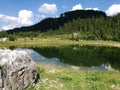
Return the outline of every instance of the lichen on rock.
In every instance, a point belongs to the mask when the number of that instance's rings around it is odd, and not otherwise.
[[[34,61],[32,61],[32,60],[25,51],[11,50],[5,49],[7,50],[0,49],[0,90],[24,90],[27,86],[36,82],[37,78],[37,74],[36,65]]]

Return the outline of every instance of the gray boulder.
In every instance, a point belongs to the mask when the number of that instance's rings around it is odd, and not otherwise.
[[[37,78],[37,73],[36,66],[35,61],[34,63],[25,51],[10,50],[6,50],[0,49],[0,90],[24,90],[27,86],[36,82]]]

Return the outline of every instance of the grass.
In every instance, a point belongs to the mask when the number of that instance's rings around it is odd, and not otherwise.
[[[38,65],[37,68],[38,72],[40,76],[40,78],[37,83],[37,84],[33,86],[34,85],[30,85],[26,90],[120,90],[120,72],[101,71],[86,71],[74,70],[69,67],[65,68],[61,67],[53,67],[49,65],[43,66]]]
[[[22,47],[37,46],[48,46],[63,45],[77,45],[75,44],[80,45],[87,45],[102,46],[107,46],[120,47],[120,42],[110,41],[106,41],[98,40],[100,41],[86,40],[77,41],[67,40],[63,40],[59,39],[55,38],[57,39],[52,38],[48,39],[44,39],[36,38],[32,40],[28,38],[26,39],[19,39],[16,41],[8,41],[4,43],[2,42],[0,42],[0,47],[4,47],[15,46]]]

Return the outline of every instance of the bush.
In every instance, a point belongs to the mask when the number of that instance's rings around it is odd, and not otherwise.
[[[9,39],[9,41],[15,41],[17,39],[13,36],[10,36]]]

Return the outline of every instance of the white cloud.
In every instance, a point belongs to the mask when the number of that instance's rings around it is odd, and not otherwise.
[[[32,25],[33,23],[32,19],[33,15],[32,11],[26,10],[20,10],[18,14],[18,17],[9,16],[2,14],[0,14],[0,22],[2,22],[4,24],[1,29],[8,30],[8,29],[12,29],[16,27],[25,26]]]
[[[42,15],[36,15],[39,17],[43,19],[43,18],[47,18],[46,17],[43,13]]]
[[[39,9],[39,12],[49,14],[53,14],[57,12],[57,8],[56,4],[49,4],[45,3],[41,5]]]
[[[93,8],[93,10],[98,11],[100,9],[96,8]]]
[[[74,6],[73,5],[72,10],[82,10],[83,9],[81,4],[78,4]]]
[[[0,22],[9,23],[13,22],[12,23],[16,22],[17,18],[15,17],[9,16],[3,15],[5,14],[0,14]]]
[[[112,16],[117,14],[120,13],[120,4],[114,4],[110,6],[105,12],[108,16]]]
[[[84,9],[81,4],[78,4],[74,6],[73,5],[72,10],[95,10],[95,11],[99,10],[97,7],[93,8],[86,8]]]
[[[3,30],[7,30],[12,29],[16,27],[17,26],[11,24],[9,25],[3,25],[1,29]]]
[[[85,8],[85,10],[91,10],[98,11],[100,9],[96,8]]]
[[[33,15],[32,11],[24,10],[20,10],[19,13],[18,19],[19,23],[20,23],[24,25],[29,25],[33,24],[32,20],[31,20]]]

